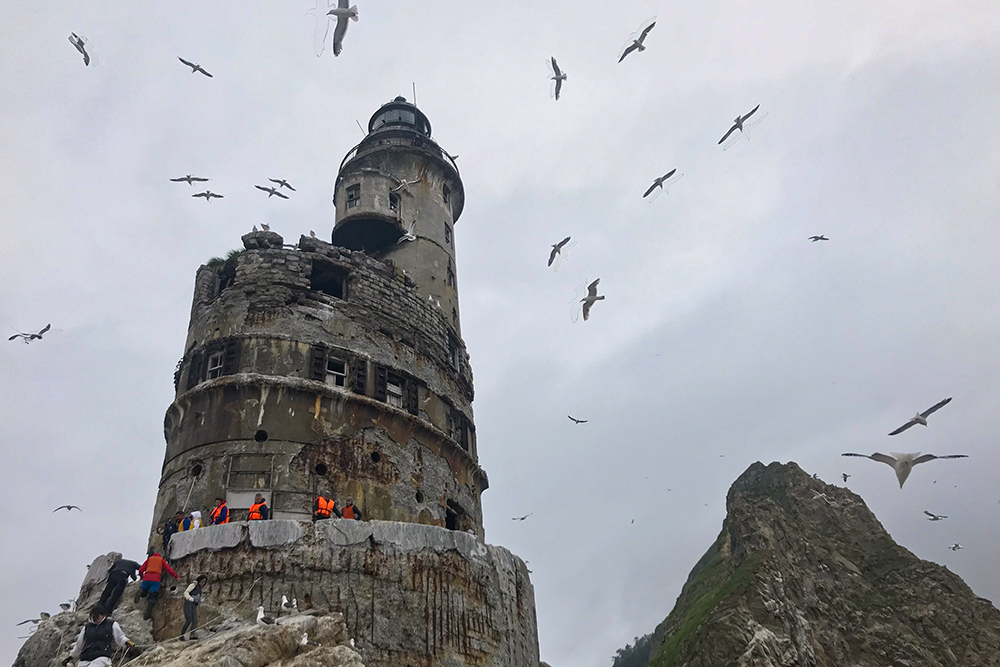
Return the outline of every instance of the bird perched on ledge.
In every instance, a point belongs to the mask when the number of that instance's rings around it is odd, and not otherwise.
[[[276,620],[265,615],[263,606],[258,606],[257,611],[256,623],[259,625],[272,625],[276,624]]]

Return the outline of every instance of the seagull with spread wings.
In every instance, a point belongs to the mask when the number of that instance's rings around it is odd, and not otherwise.
[[[8,341],[13,341],[19,338],[21,338],[25,344],[30,344],[31,341],[36,340],[41,340],[45,334],[51,329],[51,324],[48,324],[36,333],[27,333],[19,332],[9,337]]]
[[[268,180],[276,184],[278,188],[284,187],[295,192],[297,190],[289,184],[286,179],[277,179],[269,178]]]
[[[191,196],[196,198],[199,197],[205,198],[206,201],[210,202],[212,198],[224,198],[224,196],[213,192],[207,189],[205,192],[194,194]]]
[[[913,426],[919,424],[927,427],[927,417],[946,405],[952,400],[952,396],[941,401],[923,412],[918,413],[906,423],[888,434],[892,436],[899,434]]]
[[[517,521],[524,521],[534,513],[530,513],[519,517],[513,517],[512,520]]]
[[[549,78],[553,81],[552,94],[557,102],[560,98],[560,96],[563,82],[567,80],[568,76],[564,71],[560,69],[554,56],[547,61],[553,75]]]
[[[206,70],[199,64],[194,63],[186,60],[182,58],[178,57],[181,62],[187,66],[192,68],[192,73],[201,73],[207,77],[211,78],[214,76]]]
[[[278,189],[274,187],[268,187],[257,185],[253,186],[260,190],[268,193],[269,200],[273,196],[277,196],[283,199],[289,199],[288,196],[278,191]]]
[[[842,473],[841,477],[842,476],[844,483],[847,483],[849,477],[851,477],[851,475],[846,473]]]
[[[571,238],[572,237],[568,236],[558,243],[551,246],[552,250],[551,250],[547,265],[551,266],[556,258],[560,253],[565,245],[570,242]]]
[[[824,236],[826,235],[815,235],[809,237],[809,240],[814,243],[818,241],[829,241],[830,239],[826,237]]]
[[[947,548],[953,551],[957,551],[965,548],[964,547],[964,546],[958,543],[956,543],[952,545]]]
[[[677,169],[676,168],[661,176],[656,178],[643,195],[643,198],[648,198],[658,187],[661,192],[667,191],[672,184],[683,177],[683,173],[679,175],[670,182],[668,182],[676,173]],[[656,198],[655,196],[650,201]]]
[[[423,178],[418,178],[411,181],[404,179],[398,179],[399,185],[391,190],[392,193],[397,193],[401,191],[411,195],[410,186],[415,185],[421,182]]]
[[[945,515],[937,515],[925,510],[924,513],[928,516],[928,520],[933,521],[938,521],[943,520],[949,517]]]
[[[759,103],[756,107],[746,114],[741,116],[738,115],[734,121],[733,125],[719,141],[720,145],[734,132],[738,130],[742,132],[744,128],[744,124],[760,107]]]
[[[349,6],[349,0],[339,0],[337,7],[328,11],[328,16],[337,16],[337,24],[334,30],[333,43],[333,51],[335,56],[339,56],[342,51],[343,40],[346,34],[349,20],[358,21],[358,10],[357,6]]]
[[[600,279],[597,279],[588,285],[588,294],[581,301],[583,304],[583,317],[585,321],[589,319],[589,314],[592,307],[597,301],[606,299],[604,295],[597,295],[597,288]]]
[[[578,419],[571,416],[567,415],[568,418],[576,424],[581,424],[586,423],[590,420],[583,419],[585,420]]]
[[[175,182],[185,182],[192,186],[194,182],[206,182],[211,179],[200,177],[198,177],[188,174],[183,177],[169,179],[170,181]]]
[[[626,47],[620,57],[618,63],[620,63],[631,53],[635,51],[643,52],[646,48],[643,43],[646,38],[656,24],[656,17],[654,17],[643,24],[637,34],[633,34],[631,41]]]
[[[415,219],[409,227],[409,229],[397,240],[397,244],[411,241],[415,241],[417,237],[414,232],[416,223]]]
[[[68,511],[75,509],[82,512],[82,510],[79,506],[68,504],[56,508],[52,511],[55,512],[64,509]]]
[[[877,452],[870,455],[855,453],[845,453],[841,456],[868,458],[889,465],[894,469],[901,488],[915,465],[938,459],[950,459],[965,458],[969,456],[960,454],[954,455],[937,456],[932,454],[908,453],[893,453],[892,456]]]

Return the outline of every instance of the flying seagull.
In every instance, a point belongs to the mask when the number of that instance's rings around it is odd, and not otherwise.
[[[548,261],[548,266],[552,266],[553,262],[560,253],[562,249],[572,238],[568,236],[558,243],[551,246],[552,249]]]
[[[738,130],[742,133],[745,121],[759,109],[760,105],[758,104],[755,108],[748,113],[742,116],[737,116],[732,127],[727,132],[718,143],[721,145],[732,133]]]
[[[210,191],[211,190],[207,190],[201,193],[193,194],[192,197],[202,197],[206,199],[206,201],[210,202],[212,198],[224,198],[224,196]]]
[[[80,36],[75,33],[71,32],[69,39],[70,42],[78,51],[82,55],[85,66],[90,66],[92,58],[90,53],[86,50],[87,42],[85,38]]]
[[[951,550],[956,551],[960,550],[964,548],[964,546],[958,543],[956,543],[952,545],[947,548]]]
[[[584,420],[577,419],[572,417],[572,416],[567,415],[568,418],[576,424],[580,424],[587,423],[589,420],[584,419]]]
[[[945,515],[937,515],[932,513],[925,510],[924,513],[928,516],[930,521],[938,521],[949,518]]]
[[[825,237],[825,235],[813,235],[815,236],[810,236],[809,239],[810,240],[814,243],[818,241],[829,241],[829,238]]]
[[[338,7],[328,11],[327,16],[337,16],[337,24],[334,31],[333,42],[333,51],[335,56],[339,56],[342,51],[342,43],[348,27],[348,20],[358,21],[358,10],[357,6],[349,6],[349,0],[339,0]]]
[[[588,286],[588,295],[580,300],[583,304],[583,317],[585,321],[589,319],[589,314],[592,307],[596,301],[605,299],[604,295],[597,296],[597,288],[600,279],[597,279]]]
[[[549,63],[552,73],[551,79],[554,83],[552,90],[552,94],[557,101],[559,100],[563,82],[567,80],[567,74],[560,69],[555,58],[556,57],[551,57]]]
[[[413,221],[410,226],[408,230],[398,239],[397,244],[410,241],[415,241],[417,237],[414,232],[416,221]]]
[[[524,521],[534,513],[530,513],[520,517],[516,517],[512,518],[512,520],[517,521]]]
[[[851,477],[851,475],[846,473],[842,473],[842,477],[845,484],[847,482],[849,477]]]
[[[279,188],[284,187],[289,189],[293,191],[297,190],[289,184],[286,179],[277,179],[269,178],[268,180],[276,184]]]
[[[188,174],[183,177],[177,178],[172,178],[168,180],[175,182],[186,182],[190,185],[193,185],[194,182],[206,182],[210,180],[209,178],[198,177]]]
[[[181,62],[187,66],[192,68],[192,73],[199,72],[208,77],[211,78],[214,76],[198,64],[188,61],[182,58],[178,57]]]
[[[78,506],[68,504],[56,508],[53,512],[60,511],[58,510],[66,509],[67,511],[71,511],[75,509],[82,512],[82,509]]]
[[[48,324],[36,333],[27,333],[19,332],[9,337],[8,341],[13,341],[18,338],[21,338],[25,344],[29,344],[33,340],[41,340],[45,334],[51,329],[51,324]]]
[[[258,606],[257,610],[257,614],[256,623],[259,625],[272,625],[276,623],[274,619],[269,617],[265,616],[263,606]]]
[[[655,16],[645,27],[641,28],[637,37],[633,35],[631,42],[624,50],[620,57],[618,63],[621,63],[625,58],[628,55],[634,51],[644,51],[646,48],[643,43],[646,37],[656,24]]]
[[[664,175],[655,179],[650,187],[643,193],[643,198],[645,198],[652,194],[657,188],[663,189],[664,183],[674,175],[677,172],[676,167]]]
[[[955,455],[937,456],[932,454],[908,453],[895,453],[891,456],[877,452],[869,455],[854,453],[844,453],[843,456],[870,458],[875,461],[886,463],[894,469],[901,488],[915,465],[937,459],[946,459],[967,458],[967,455]]]
[[[42,611],[39,618],[35,619],[28,619],[16,624],[17,626],[24,625],[28,623],[35,625],[39,624],[41,622],[50,618],[50,615]]]
[[[927,427],[927,417],[946,405],[952,400],[952,396],[941,401],[925,411],[917,414],[902,426],[889,433],[890,436],[896,435],[904,431],[917,424]]]
[[[409,181],[405,179],[399,179],[399,185],[395,188],[390,191],[396,193],[400,192],[401,190],[406,192],[407,194],[411,194],[409,186],[417,184],[421,182],[423,178],[418,178],[412,181]]]
[[[278,191],[278,189],[274,187],[268,187],[257,185],[253,186],[260,190],[268,193],[269,200],[273,196],[278,196],[283,199],[289,199],[289,197]]]

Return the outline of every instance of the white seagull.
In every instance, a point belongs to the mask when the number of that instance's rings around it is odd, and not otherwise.
[[[656,24],[656,17],[654,17],[641,27],[638,36],[633,35],[631,42],[624,50],[619,59],[618,63],[621,63],[625,57],[634,51],[644,51],[646,48],[643,43],[646,37]]]
[[[952,545],[947,548],[951,550],[956,551],[960,550],[964,548],[964,546],[958,543],[956,543]]]
[[[941,401],[923,412],[918,413],[902,426],[889,433],[890,436],[896,435],[904,431],[917,424],[927,427],[927,417],[946,405],[952,400],[952,396]]]
[[[36,333],[27,333],[19,332],[9,337],[8,341],[13,341],[20,337],[25,344],[30,344],[31,341],[43,339],[44,334],[48,332],[51,328],[51,324],[48,324]]]
[[[664,175],[655,179],[650,187],[643,193],[643,198],[648,198],[658,187],[662,191],[669,189],[669,186],[673,184],[673,182],[667,184],[665,189],[664,184],[674,176],[677,170],[675,168]],[[677,176],[677,177],[674,181],[678,180],[684,175],[682,174]]]
[[[211,179],[200,177],[198,177],[188,174],[183,177],[169,179],[170,181],[175,182],[186,182],[190,185],[193,185],[194,182],[206,182]]]
[[[925,510],[924,513],[928,516],[928,520],[933,521],[938,521],[943,520],[949,517],[945,515],[937,515],[932,513]]]
[[[744,115],[735,117],[734,124],[727,132],[718,143],[721,144],[734,132],[738,130],[742,132],[744,128],[744,122],[759,109],[760,105],[759,104],[748,113]]]
[[[849,477],[851,477],[851,475],[846,473],[842,473],[841,477],[842,476],[844,483],[847,483]]]
[[[337,24],[334,31],[333,42],[333,51],[335,56],[339,56],[342,51],[342,43],[348,27],[348,20],[358,21],[358,10],[357,6],[349,6],[349,0],[339,0],[338,7],[328,11],[327,16],[337,16]]]
[[[286,179],[277,179],[269,178],[268,180],[274,183],[276,183],[279,188],[284,187],[290,190],[295,191],[297,190],[289,184]]]
[[[414,232],[416,221],[413,221],[410,226],[408,230],[398,239],[397,244],[410,241],[415,241],[417,238]]]
[[[268,193],[269,200],[273,196],[277,196],[283,199],[289,199],[288,196],[278,191],[278,189],[274,187],[268,187],[257,185],[253,186],[260,190]]]
[[[405,179],[399,179],[399,185],[391,190],[391,192],[396,193],[403,191],[408,194],[412,194],[410,191],[410,186],[420,183],[422,180],[422,178],[418,178],[412,181],[409,181]]]
[[[559,68],[555,57],[551,57],[549,62],[547,61],[552,71],[552,76],[549,78],[553,81],[552,94],[557,101],[559,100],[563,82],[567,80],[567,74]]]
[[[548,266],[552,266],[553,262],[560,253],[564,246],[572,239],[568,236],[558,243],[551,246],[552,249],[548,261]]]
[[[597,279],[588,286],[588,295],[580,300],[583,304],[583,317],[585,321],[589,319],[589,314],[593,304],[597,301],[606,299],[604,295],[597,296],[597,288],[600,279]]]
[[[286,610],[298,612],[297,599],[293,598],[290,602],[285,595],[282,595],[281,607]]]
[[[75,33],[71,32],[69,39],[70,43],[76,48],[83,57],[83,59],[85,66],[89,66],[92,61],[92,53],[89,53],[86,48],[89,44],[85,37],[80,36]],[[95,56],[94,64],[96,65],[96,58]]]
[[[206,201],[210,202],[212,198],[224,198],[224,196],[210,191],[209,189],[204,192],[192,195],[192,197],[200,197],[205,198]]]
[[[937,456],[932,454],[908,453],[895,453],[891,456],[877,452],[870,455],[855,453],[844,453],[843,456],[870,458],[875,461],[886,463],[894,468],[901,489],[914,465],[938,459],[946,459],[967,458],[967,455],[953,455]]]
[[[265,616],[263,606],[258,606],[257,610],[257,614],[256,623],[259,625],[272,625],[276,623],[274,619],[269,617]]]
[[[182,58],[178,57],[181,62],[187,66],[192,68],[192,73],[201,73],[207,77],[211,78],[214,76],[198,64],[186,60]]]

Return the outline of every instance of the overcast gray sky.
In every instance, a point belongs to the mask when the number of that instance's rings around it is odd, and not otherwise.
[[[0,2],[0,328],[58,328],[40,344],[0,346],[0,441],[6,458],[0,485],[0,662],[14,660],[19,622],[74,595],[91,559],[112,549],[138,558],[145,544],[163,454],[162,417],[172,397],[172,371],[182,352],[196,268],[240,244],[239,236],[263,220],[291,242],[311,229],[328,239],[335,213],[329,199],[338,165],[377,106],[416,87],[440,145],[459,157],[468,202],[456,232],[463,330],[475,370],[479,452],[492,486],[483,496],[487,537],[531,562],[543,659],[556,666],[607,667],[615,650],[666,617],[690,569],[721,529],[727,487],[752,461],[793,460],[831,483],[843,472],[900,544],[959,573],[981,597],[1000,598],[995,562],[1000,550],[998,407],[1000,403],[1000,190],[1000,5],[991,1],[767,2],[554,1],[519,5],[465,1],[359,2],[360,22],[351,25],[341,57],[313,54],[311,0],[229,3]],[[888,466],[840,456],[841,451],[965,452],[972,458],[918,466],[902,491]],[[769,114],[750,140],[724,153],[716,144],[735,116],[758,105]],[[578,285],[598,277],[607,299],[594,307],[590,321],[571,323],[568,303]],[[167,178],[202,173],[225,198],[207,204]],[[956,398],[929,423],[891,439],[887,432],[947,395]],[[615,63],[629,34],[657,14],[646,52]],[[651,205],[640,197],[653,178],[677,166],[685,178]],[[286,178],[299,189],[289,201],[269,200],[251,187],[269,177]],[[545,268],[548,246],[569,234],[579,242],[559,274]],[[561,101],[550,100],[544,60],[554,54],[569,75]],[[88,69],[66,38],[71,30],[88,37],[101,62]],[[202,63],[215,78],[192,75],[176,57]],[[50,513],[64,501],[82,505],[84,514]],[[931,524],[922,509],[952,517]],[[812,245],[806,237],[823,233],[832,241]],[[566,413],[591,421],[574,427]]]

